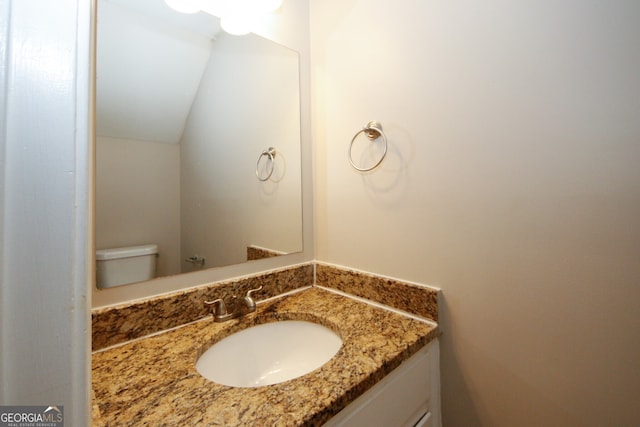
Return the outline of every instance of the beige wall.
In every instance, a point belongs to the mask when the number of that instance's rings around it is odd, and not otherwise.
[[[179,273],[180,266],[180,149],[178,144],[169,144],[144,141],[136,141],[103,137],[97,137],[96,150],[96,248],[100,249],[148,244],[157,244],[159,249],[157,271],[160,276]]]
[[[640,420],[640,309],[640,48],[640,3],[631,1],[477,2],[325,0],[311,2],[313,123],[316,158],[316,248],[317,259],[441,287],[444,293],[442,313],[442,384],[445,426],[542,426],[637,425]],[[390,142],[389,155],[380,169],[370,174],[355,173],[346,159],[347,146],[355,132],[371,119],[381,120]]]

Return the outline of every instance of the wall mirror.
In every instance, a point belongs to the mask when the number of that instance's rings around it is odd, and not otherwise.
[[[266,256],[302,251],[302,230],[299,57],[297,52],[255,35],[233,36],[221,31],[218,18],[202,13],[186,15],[173,11],[161,0],[99,0],[97,11],[96,82],[96,249],[102,249],[154,244],[158,246],[156,277],[179,274],[201,269],[231,265]]]

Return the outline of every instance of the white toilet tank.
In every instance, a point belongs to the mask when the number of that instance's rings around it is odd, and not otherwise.
[[[108,288],[151,279],[155,277],[156,267],[156,260],[158,252],[157,245],[153,244],[146,245],[106,249],[101,249],[96,251],[96,282],[98,288]]]

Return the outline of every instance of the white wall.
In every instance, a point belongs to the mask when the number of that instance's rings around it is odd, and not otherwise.
[[[0,137],[0,221],[0,405],[64,405],[65,425],[90,425],[89,377],[90,327],[87,296],[91,279],[91,178],[90,171],[92,154],[89,142],[90,116],[90,2],[70,0],[59,2],[32,0],[0,1],[0,122],[2,131]]]
[[[98,136],[96,140],[96,220],[95,241],[96,249],[101,249],[150,244],[158,244],[157,274],[161,276],[180,273],[180,145],[156,142],[110,138]]]
[[[640,285],[640,55],[640,3],[632,1],[446,2],[372,0],[326,1],[311,1],[312,63],[316,165],[316,233],[317,259],[442,287],[444,295],[442,310],[442,384],[445,426],[499,426],[636,425],[640,419],[640,339]],[[357,174],[347,162],[346,149],[354,133],[372,118],[381,121],[389,139],[390,153],[380,169],[370,174]]]
[[[297,252],[302,250],[301,178],[300,160],[299,67],[296,52],[254,35],[239,37],[220,34],[212,50],[211,57],[187,121],[181,143],[181,221],[183,258],[197,254],[206,258],[205,268],[246,262],[246,246],[256,245],[284,252]],[[276,148],[274,171],[270,179],[262,183],[256,176],[257,159],[270,145]],[[260,163],[261,169],[268,167],[270,163],[265,156]],[[261,170],[262,176],[266,177],[269,171]],[[189,266],[184,264],[183,271],[189,271]]]

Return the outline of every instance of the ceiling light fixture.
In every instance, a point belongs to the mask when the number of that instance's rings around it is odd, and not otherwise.
[[[244,35],[249,33],[260,16],[266,14],[275,12],[282,6],[283,0],[208,0],[204,2],[201,0],[165,0],[166,4],[173,9],[182,13],[195,13],[201,11],[208,13],[219,18],[222,29],[226,32],[233,35]]]
[[[244,14],[231,14],[220,17],[220,22],[221,28],[226,32],[232,35],[245,35],[251,32],[253,21],[252,16]]]

